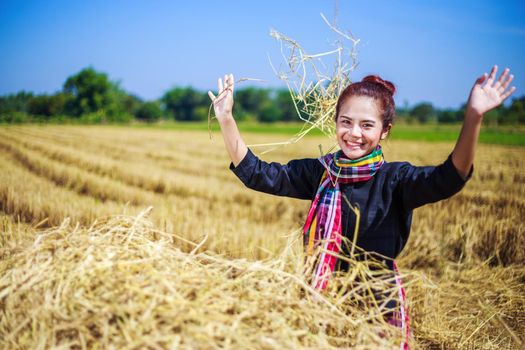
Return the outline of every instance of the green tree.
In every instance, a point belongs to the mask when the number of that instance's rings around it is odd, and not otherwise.
[[[235,103],[237,108],[246,112],[255,113],[259,113],[263,107],[267,105],[270,100],[270,90],[252,87],[247,87],[242,89],[237,90],[235,98]]]
[[[100,113],[101,111],[110,118],[117,119],[119,114],[124,113],[123,107],[118,103],[123,94],[117,83],[111,82],[106,73],[97,72],[92,66],[84,69],[78,73],[68,78],[64,84],[63,88],[64,92],[71,95],[72,97],[67,107],[68,114],[75,116],[87,114]]]
[[[21,123],[29,121],[30,119],[28,112],[30,101],[34,98],[33,93],[29,92],[22,91],[16,94],[10,94],[6,96],[0,96],[0,122],[13,123]]]
[[[256,119],[263,122],[273,122],[283,120],[293,120],[297,118],[297,113],[290,95],[288,91],[283,89],[275,91],[269,89],[265,89],[252,87],[247,87],[236,92],[235,102],[236,106],[236,115],[249,116],[255,116]]]
[[[10,95],[0,97],[0,114],[4,114],[12,112],[28,112],[29,104],[31,100],[34,96],[33,93],[29,92],[22,91],[15,94],[8,94]]]
[[[510,106],[506,110],[504,114],[507,123],[511,123],[514,124],[518,123],[522,124],[525,123],[525,95],[518,98],[513,98]]]
[[[461,121],[463,118],[463,112],[460,108],[460,110],[449,109],[446,109],[442,110],[438,110],[436,111],[437,119],[438,123],[455,123]]]
[[[258,114],[258,120],[262,122],[268,123],[269,122],[274,122],[282,120],[282,112],[277,106],[274,101],[270,100],[269,99],[262,107],[261,105],[261,109]]]
[[[189,121],[198,120],[199,118],[195,113],[195,108],[207,106],[209,98],[204,94],[190,87],[175,87],[166,92],[161,99],[165,111],[176,120],[185,121]]]
[[[137,111],[142,107],[143,103],[143,101],[137,96],[132,94],[128,94],[123,92],[118,96],[119,100],[119,103],[121,106],[124,112],[129,114],[132,115],[136,115]]]
[[[193,116],[194,120],[196,120],[203,121],[208,119],[209,107],[210,106],[206,106],[202,105],[197,107],[196,107],[193,112]],[[236,119],[238,119],[237,117],[236,115]]]
[[[63,93],[58,93],[53,95],[48,95],[44,94],[33,97],[29,102],[28,107],[28,113],[37,116],[43,116],[47,119],[52,116],[63,115],[65,111],[66,106],[71,97],[70,95]]]
[[[275,97],[277,108],[279,109],[281,116],[281,120],[286,121],[295,121],[300,120],[292,98],[288,89],[278,89],[276,95],[276,99]]]
[[[146,102],[141,105],[136,112],[136,118],[143,121],[149,122],[153,122],[157,121],[161,118],[163,113],[159,103],[155,101],[149,101],[151,102]]]
[[[416,105],[411,109],[410,114],[411,116],[415,118],[421,123],[425,123],[429,121],[434,115],[434,108],[432,104],[428,102],[423,102]]]

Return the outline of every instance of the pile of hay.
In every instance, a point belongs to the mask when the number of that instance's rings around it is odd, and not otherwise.
[[[200,249],[202,245],[193,243],[194,249],[187,253],[178,248],[184,239],[158,230],[144,217],[147,211],[136,217],[120,216],[102,219],[88,227],[73,226],[67,220],[59,227],[36,232],[33,241],[23,243],[23,247],[3,242],[0,265],[0,348],[49,348],[53,347],[101,348],[264,349],[286,348],[293,349],[387,349],[400,347],[398,330],[386,324],[381,316],[382,309],[366,305],[366,293],[359,293],[355,287],[356,278],[364,280],[366,269],[357,266],[356,273],[335,279],[330,290],[322,296],[309,287],[302,271],[302,257],[288,248],[277,258],[265,261],[232,260]]]
[[[408,291],[412,304],[410,312],[415,339],[418,345],[425,349],[522,349],[525,344],[523,337],[525,333],[525,266],[501,267],[503,266],[490,267],[485,263],[476,266],[448,263],[444,268],[440,277],[426,275],[424,282],[411,284]]]

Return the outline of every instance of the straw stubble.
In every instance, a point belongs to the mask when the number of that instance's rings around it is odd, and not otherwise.
[[[177,247],[185,239],[157,230],[151,222],[144,218],[149,209],[136,216],[117,216],[93,223],[89,228],[73,225],[67,220],[58,227],[37,232],[34,240],[24,249],[8,254],[1,263],[0,296],[3,317],[0,322],[0,345],[4,348],[64,347],[85,348],[179,348],[183,349],[228,348],[270,349],[279,348],[309,349],[314,348],[332,349],[341,348],[373,349],[395,347],[395,329],[382,321],[380,308],[362,308],[367,294],[343,287],[350,284],[348,276],[333,281],[341,293],[330,292],[321,296],[310,287],[298,263],[304,258],[288,248],[277,258],[260,261],[226,258],[208,251],[199,251],[201,244],[195,242],[193,251],[185,252]]]

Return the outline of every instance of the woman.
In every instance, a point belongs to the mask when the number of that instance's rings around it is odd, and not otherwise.
[[[508,89],[513,77],[507,68],[496,81],[497,66],[493,66],[489,76],[485,73],[477,79],[470,93],[460,135],[452,152],[443,164],[436,166],[417,167],[405,162],[384,162],[380,141],[386,138],[392,126],[395,115],[394,95],[395,89],[393,84],[376,76],[367,76],[361,82],[350,84],[339,96],[335,110],[336,137],[340,150],[316,159],[305,159],[293,160],[285,165],[261,161],[249,150],[241,137],[232,114],[234,83],[232,74],[218,80],[218,97],[209,92],[231,162],[230,167],[247,187],[272,194],[312,200],[304,228],[304,242],[308,255],[321,245],[324,252],[316,266],[311,285],[321,290],[325,289],[331,272],[338,270],[348,271],[348,264],[342,260],[338,262],[334,254],[348,254],[348,249],[341,246],[342,236],[352,238],[357,217],[348,204],[355,205],[360,209],[359,230],[356,244],[370,254],[391,259],[385,262],[390,269],[396,272],[396,282],[399,287],[399,301],[395,303],[389,321],[402,329],[405,337],[402,347],[407,348],[406,339],[409,333],[407,311],[405,307],[404,293],[394,260],[406,244],[410,231],[413,209],[425,204],[448,198],[460,190],[472,174],[475,148],[484,114],[498,106],[515,91],[514,87]]]

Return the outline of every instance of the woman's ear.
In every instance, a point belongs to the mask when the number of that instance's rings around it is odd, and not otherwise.
[[[391,123],[387,125],[383,130],[381,134],[381,138],[379,139],[384,140],[386,138],[392,126],[392,124]]]

